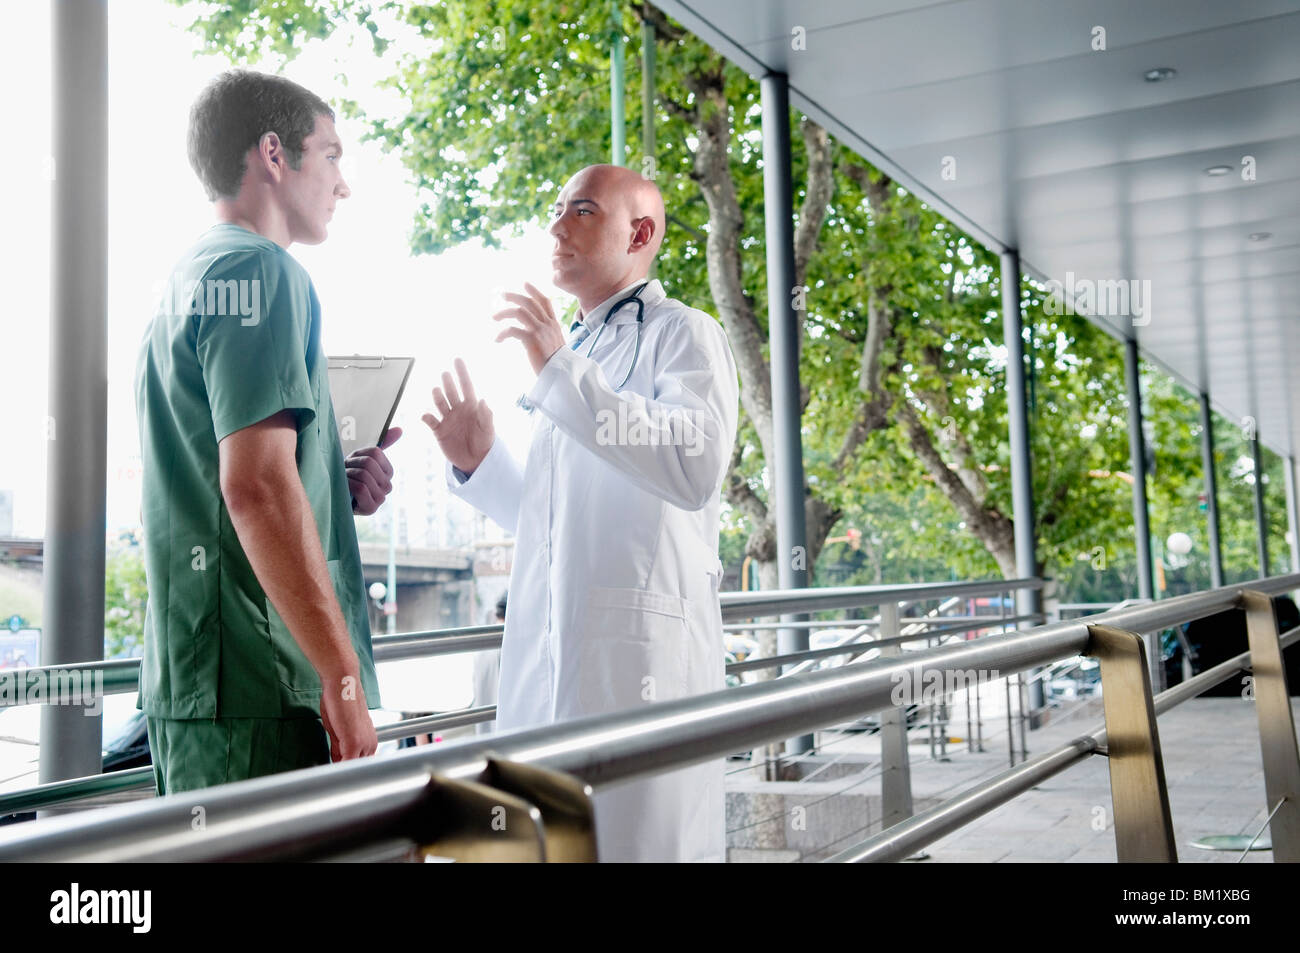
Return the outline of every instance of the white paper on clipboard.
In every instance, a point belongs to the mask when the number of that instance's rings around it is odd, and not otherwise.
[[[329,384],[344,458],[358,449],[377,445],[389,427],[414,363],[413,357],[353,356],[328,357]]]

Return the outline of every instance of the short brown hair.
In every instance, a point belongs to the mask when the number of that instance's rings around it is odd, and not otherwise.
[[[205,188],[209,201],[238,195],[246,167],[247,150],[258,143],[265,132],[275,132],[283,145],[291,167],[297,169],[301,164],[303,142],[314,130],[317,116],[324,115],[334,120],[334,112],[319,96],[283,77],[241,69],[222,72],[203,89],[191,108],[187,138],[188,159]]]

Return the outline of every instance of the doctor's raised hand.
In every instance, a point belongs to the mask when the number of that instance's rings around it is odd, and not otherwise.
[[[504,298],[515,303],[516,307],[505,309],[492,316],[495,321],[513,319],[518,323],[504,330],[496,337],[497,343],[512,337],[519,339],[523,344],[533,370],[539,375],[549,360],[565,343],[563,328],[555,316],[549,299],[530,283],[524,283],[526,294],[504,293]]]
[[[443,453],[452,465],[466,475],[473,474],[491,448],[495,437],[491,411],[485,401],[477,398],[465,364],[457,357],[455,367],[460,383],[459,393],[450,373],[444,372],[442,376],[443,387],[434,387],[432,394],[436,412],[422,414],[422,420],[430,427]]]

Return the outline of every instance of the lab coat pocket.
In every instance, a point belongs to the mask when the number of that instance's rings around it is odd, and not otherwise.
[[[580,713],[587,714],[627,709],[684,695],[690,602],[675,596],[638,589],[595,588],[591,592],[577,650],[576,690]]]

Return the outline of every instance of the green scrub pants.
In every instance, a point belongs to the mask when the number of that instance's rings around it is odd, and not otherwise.
[[[330,751],[328,736],[319,718],[274,719],[252,718],[185,719],[177,720],[148,717],[147,725],[157,791],[160,796],[329,763]]]

